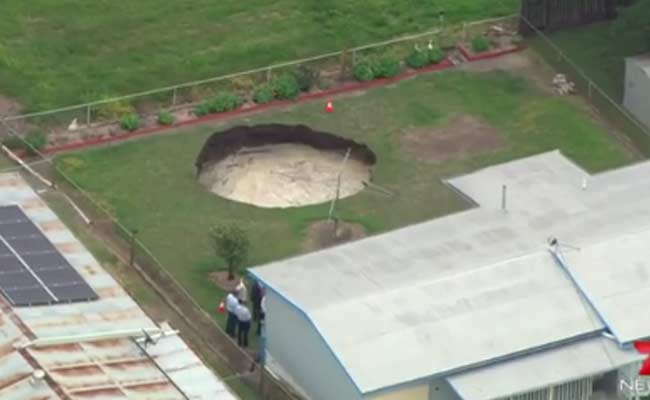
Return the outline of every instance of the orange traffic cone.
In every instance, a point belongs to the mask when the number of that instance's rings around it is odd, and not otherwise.
[[[225,313],[226,308],[225,307],[225,302],[222,300],[219,304],[218,308],[218,312],[221,313]]]
[[[333,103],[332,101],[328,101],[326,107],[326,112],[328,113],[332,113],[334,112],[334,108]]]

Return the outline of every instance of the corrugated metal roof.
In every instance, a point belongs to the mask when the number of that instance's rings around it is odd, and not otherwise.
[[[27,347],[20,350],[14,346],[31,340],[89,335],[128,330],[153,329],[156,325],[101,266],[18,174],[0,174],[0,205],[19,204],[99,296],[99,300],[82,303],[13,309],[1,298],[0,325],[0,398],[11,400],[79,399],[108,400],[128,399],[135,400],[170,400],[174,399],[211,400],[232,400],[237,399],[218,377],[201,362],[179,336],[166,336],[144,350],[131,337],[97,340],[81,340],[63,344]],[[46,381],[33,381],[31,377],[35,370],[43,370],[46,374]]]
[[[619,367],[643,360],[644,356],[637,353],[634,349],[626,350],[620,349],[617,344],[607,338],[593,338],[572,344],[561,346],[555,349],[537,354],[522,357],[448,377],[448,381],[459,395],[466,400],[487,400],[522,394],[530,391],[549,387],[615,370]]]
[[[553,236],[566,244],[583,248],[574,255],[587,253],[589,245],[650,227],[650,161],[592,177],[556,151],[487,168],[449,181],[452,186],[479,205],[470,210],[330,249],[270,264],[253,270],[269,287],[304,310],[363,392],[369,392],[433,375],[454,373],[488,361],[517,356],[547,346],[551,346],[605,329],[598,315],[615,312],[622,320],[611,319],[613,324],[624,330],[622,321],[631,318],[650,320],[650,309],[633,310],[626,314],[624,308],[594,311],[584,292],[575,287],[548,251],[547,240]],[[624,264],[633,274],[617,274],[617,289],[635,292],[639,287],[650,288],[650,264],[637,262],[640,258],[650,259],[650,248],[619,246],[614,242],[607,248],[611,255],[609,268],[574,258],[568,247],[562,246],[570,265],[590,276],[580,283],[590,296],[598,295],[617,267]],[[628,340],[650,335],[650,326],[634,323],[623,339]],[[501,209],[502,184],[507,186],[506,212]]]

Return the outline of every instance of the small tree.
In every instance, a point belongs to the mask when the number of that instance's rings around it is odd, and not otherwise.
[[[212,227],[210,231],[210,238],[214,249],[217,256],[221,258],[227,264],[228,270],[228,280],[234,280],[234,271],[242,266],[247,257],[250,244],[249,240],[245,231],[236,224],[225,224]]]

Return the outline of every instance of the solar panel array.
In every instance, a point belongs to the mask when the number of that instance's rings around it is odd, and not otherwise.
[[[29,306],[95,300],[98,296],[41,231],[18,206],[1,206],[0,211],[0,290],[13,306]]]

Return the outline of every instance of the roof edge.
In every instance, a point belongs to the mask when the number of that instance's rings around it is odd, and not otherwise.
[[[282,292],[266,281],[252,270],[249,270],[249,274],[253,276],[256,279],[262,282],[267,288],[276,293],[279,297],[296,310],[297,310],[304,320],[308,322],[314,329],[326,348],[331,354],[342,369],[361,397],[366,393],[361,388],[341,359],[324,335],[316,323],[310,318],[309,314]]]

